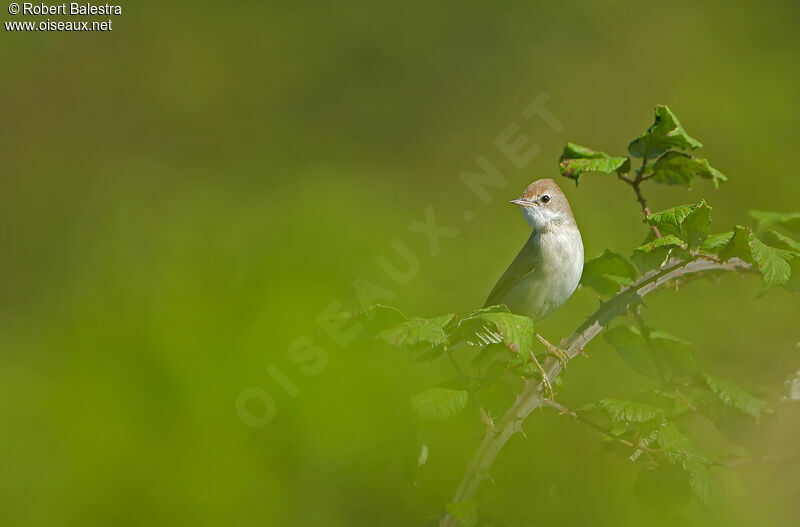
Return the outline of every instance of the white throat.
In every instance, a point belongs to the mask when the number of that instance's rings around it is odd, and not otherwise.
[[[529,226],[536,232],[542,232],[548,229],[551,225],[563,223],[565,219],[562,213],[547,208],[542,206],[520,206],[521,210],[524,217]]]

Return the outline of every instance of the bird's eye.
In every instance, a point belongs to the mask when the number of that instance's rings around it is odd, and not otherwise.
[[[551,199],[549,195],[544,195],[540,197],[542,203],[548,203],[550,200]]]

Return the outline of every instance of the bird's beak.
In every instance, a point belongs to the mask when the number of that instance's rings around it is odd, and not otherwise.
[[[526,206],[527,207],[532,205],[532,203],[528,201],[524,200],[520,198],[521,199],[515,199],[510,201],[510,203],[522,206]]]

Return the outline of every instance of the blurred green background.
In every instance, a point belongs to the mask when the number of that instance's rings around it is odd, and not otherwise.
[[[2,33],[0,160],[0,515],[6,525],[421,525],[447,503],[483,430],[471,406],[459,421],[429,427],[430,459],[412,486],[408,467],[417,430],[407,406],[408,395],[451,377],[448,363],[414,364],[404,351],[373,342],[364,335],[342,347],[316,321],[323,311],[358,307],[352,281],[363,278],[391,292],[391,303],[420,317],[476,308],[527,237],[527,225],[508,202],[535,178],[557,176],[557,156],[567,140],[618,154],[651,123],[654,104],[669,104],[692,135],[704,142],[703,155],[731,179],[719,192],[703,181],[692,190],[649,187],[652,209],[708,198],[719,231],[747,220],[748,209],[797,210],[800,187],[790,152],[799,141],[800,45],[797,2],[582,2],[200,3],[129,2],[109,33]],[[637,466],[620,455],[605,453],[599,436],[569,419],[542,410],[509,444],[481,498],[482,519],[504,525],[670,525],[795,525],[800,504],[800,470],[797,463],[754,464],[739,469],[721,511],[691,510],[686,520],[669,519],[636,501]],[[782,381],[800,365],[800,298],[778,289],[757,300],[759,279],[727,277],[650,298],[645,316],[650,323],[695,343],[701,367],[742,384],[771,402],[776,417],[743,440],[781,457],[797,453],[800,407],[780,402]],[[577,188],[562,179],[583,234],[588,257],[607,247],[627,255],[645,233],[631,189],[596,175]],[[627,369],[600,338],[566,374],[561,400],[575,406],[603,397],[629,397],[649,385]],[[509,181],[484,205],[458,180],[480,155],[490,160]],[[580,289],[568,304],[539,327],[552,341],[571,332],[597,305],[592,292]],[[542,152],[523,170],[516,170],[494,147],[494,138],[514,122]],[[419,272],[409,284],[394,284],[375,263],[379,254],[402,265],[391,244],[398,238],[419,258]],[[251,386],[274,401],[274,418],[263,428],[245,425],[236,399]],[[439,224],[459,230],[432,256],[425,236],[407,230],[432,204]],[[524,119],[522,110],[543,92],[563,129],[557,132],[538,118]],[[288,347],[303,335],[322,349],[309,364],[293,361]],[[717,448],[727,440],[698,422],[698,447]],[[243,413],[264,414],[258,400],[250,400]]]

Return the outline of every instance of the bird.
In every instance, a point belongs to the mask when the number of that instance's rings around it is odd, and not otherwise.
[[[530,184],[519,198],[509,201],[519,206],[532,231],[526,243],[489,293],[484,307],[505,304],[513,313],[526,315],[535,321],[543,320],[567,301],[577,288],[582,274],[584,261],[584,249],[580,231],[576,223],[567,197],[552,179],[539,179]]]
[[[518,198],[509,202],[519,206],[525,219],[532,230],[530,236],[517,255],[492,289],[483,307],[505,304],[512,313],[527,316],[536,322],[549,316],[569,299],[576,289],[582,276],[584,261],[584,249],[581,234],[575,220],[567,197],[553,179],[540,179],[531,183]],[[549,352],[565,363],[568,357],[564,351],[551,344],[538,334],[537,338],[545,345]],[[545,384],[549,384],[543,370],[532,352],[532,358],[542,374]]]

